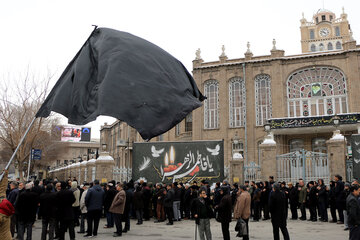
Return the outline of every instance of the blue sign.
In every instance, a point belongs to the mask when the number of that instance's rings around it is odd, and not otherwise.
[[[41,153],[42,153],[41,149],[33,149],[32,152],[32,159],[35,160],[41,160]]]

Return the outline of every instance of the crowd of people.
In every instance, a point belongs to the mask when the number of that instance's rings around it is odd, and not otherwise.
[[[249,240],[249,221],[271,220],[274,239],[279,239],[279,229],[285,240],[290,239],[289,233],[287,229],[287,219],[329,222],[328,209],[330,207],[331,223],[344,224],[344,230],[350,230],[349,239],[360,239],[360,193],[359,182],[344,183],[338,174],[327,186],[322,179],[305,183],[302,178],[296,183],[275,182],[273,177],[269,176],[269,181],[259,182],[250,182],[246,181],[244,185],[233,184],[232,186],[225,180],[212,186],[206,181],[187,183],[186,184],[174,182],[170,184],[162,183],[151,184],[143,181],[115,182],[101,183],[97,180],[79,185],[75,178],[66,181],[49,180],[29,182],[13,181],[8,184],[7,200],[15,207],[15,213],[11,218],[10,230],[13,239],[23,240],[26,231],[26,239],[32,240],[32,227],[37,217],[42,220],[42,229],[41,240],[64,239],[66,231],[71,239],[75,239],[75,227],[79,227],[77,232],[87,238],[97,236],[100,218],[106,216],[106,224],[104,228],[115,228],[114,237],[119,237],[130,230],[130,218],[136,219],[138,226],[154,218],[155,223],[165,223],[172,226],[176,221],[189,220],[194,220],[200,239],[212,240],[210,218],[214,218],[220,223],[224,240],[230,239],[229,224],[234,219],[241,220],[246,226],[245,234],[239,232],[237,236]],[[291,216],[287,216],[289,207]]]

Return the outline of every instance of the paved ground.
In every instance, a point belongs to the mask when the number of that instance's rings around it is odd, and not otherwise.
[[[175,222],[173,226],[168,226],[163,223],[155,223],[152,221],[144,221],[144,225],[136,225],[136,220],[131,220],[131,231],[123,234],[123,237],[115,238],[112,236],[115,229],[104,229],[103,227],[106,223],[105,219],[101,219],[98,235],[96,239],[100,239],[104,240],[111,239],[149,240],[165,240],[172,239],[176,240],[195,239],[195,222],[190,220]],[[348,239],[348,231],[343,230],[343,225],[339,225],[332,223],[314,222],[288,220],[288,228],[291,240],[343,240]],[[251,222],[249,223],[250,233],[250,239],[261,239],[268,240],[272,239],[272,226],[270,221]],[[212,219],[211,223],[212,239],[222,239],[221,224]],[[41,232],[41,222],[37,221],[33,230],[33,240],[40,240]],[[230,229],[231,239],[242,239],[240,238],[236,238],[236,232],[234,231],[235,221],[230,224]],[[85,239],[82,234],[76,234],[76,239]],[[65,239],[69,239],[68,233]],[[74,230],[79,231],[78,227]]]

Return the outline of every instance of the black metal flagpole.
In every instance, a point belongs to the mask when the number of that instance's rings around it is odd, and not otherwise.
[[[4,170],[1,174],[0,177],[0,182],[3,178],[4,174],[7,169],[8,171],[8,169],[19,149],[19,148],[22,144],[25,138],[30,130],[36,119],[36,118],[35,116],[27,129],[25,133],[21,139],[17,147],[11,157]]]

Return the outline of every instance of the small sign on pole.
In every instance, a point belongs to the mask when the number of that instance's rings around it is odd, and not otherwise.
[[[32,159],[35,160],[41,160],[41,153],[42,153],[41,149],[33,149],[33,151],[32,156],[33,154]]]

